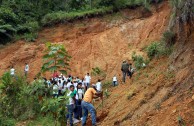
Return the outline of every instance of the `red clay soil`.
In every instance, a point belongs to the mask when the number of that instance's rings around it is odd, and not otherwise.
[[[170,9],[168,2],[164,2],[156,7],[152,7],[152,13],[145,16],[141,8],[134,10],[122,10],[119,14],[109,15],[99,18],[93,18],[66,24],[59,24],[58,26],[42,29],[36,42],[32,43],[27,43],[20,41],[9,45],[0,50],[0,74],[8,70],[13,64],[17,71],[23,71],[24,63],[28,62],[30,66],[30,70],[29,79],[31,80],[39,71],[42,64],[42,58],[44,47],[44,43],[50,41],[50,42],[64,44],[72,58],[71,63],[71,70],[70,74],[77,75],[81,77],[95,67],[99,67],[107,73],[107,80],[112,78],[113,75],[116,74],[120,83],[121,77],[120,66],[122,61],[125,59],[131,60],[131,56],[133,51],[146,57],[144,48],[152,42],[160,39],[162,34],[166,29],[168,25],[170,14]],[[192,97],[194,93],[194,77],[194,67],[193,46],[194,34],[191,34],[186,43],[182,44],[182,48],[178,42],[175,46],[175,51],[169,58],[165,57],[155,59],[144,69],[134,74],[132,80],[127,79],[126,85],[119,83],[120,86],[109,88],[110,96],[104,100],[104,112],[97,110],[99,126],[175,126],[183,124],[190,126],[194,126],[194,101]],[[91,121],[88,119],[88,125],[91,125]],[[48,73],[44,76],[51,77]]]
[[[140,54],[143,54],[142,49],[153,41],[159,40],[163,31],[165,30],[168,22],[170,10],[167,3],[162,3],[158,8],[156,12],[156,8],[153,8],[153,14],[146,18],[143,17],[143,12],[141,8],[137,10],[125,10],[118,14],[105,16],[101,18],[93,18],[66,24],[60,24],[57,26],[43,29],[40,33],[38,38],[36,42],[32,43],[27,43],[23,41],[19,41],[13,44],[7,46],[0,50],[0,56],[1,60],[0,65],[0,74],[3,74],[4,71],[8,71],[13,64],[17,71],[23,71],[25,62],[29,63],[30,69],[29,78],[32,79],[39,71],[42,64],[42,58],[44,47],[44,43],[49,41],[50,42],[64,44],[67,49],[69,53],[73,58],[71,60],[71,67],[72,71],[70,73],[81,77],[87,73],[91,71],[91,68],[98,67],[107,72],[107,78],[111,78],[114,74],[121,75],[116,71],[120,71],[120,63],[125,59],[131,59],[131,55],[133,51],[135,51]],[[48,74],[45,76],[50,77],[50,75]],[[138,15],[134,15],[135,12]]]

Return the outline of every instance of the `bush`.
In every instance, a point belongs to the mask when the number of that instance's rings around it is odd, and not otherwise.
[[[50,13],[46,15],[42,18],[41,22],[44,26],[46,25],[50,25],[66,21],[74,20],[75,19],[82,18],[86,16],[90,16],[95,15],[104,14],[112,11],[112,7],[101,7],[103,8],[89,10],[79,11],[73,12],[69,12],[69,13],[61,11],[52,13]]]
[[[159,42],[154,42],[150,44],[147,48],[147,54],[150,59],[152,59],[157,56],[159,56],[160,50],[161,47]]]
[[[149,58],[151,60],[156,57],[165,56],[166,55],[167,56],[171,54],[173,49],[173,46],[166,46],[166,42],[160,41],[158,42],[154,42],[149,45],[146,50],[147,51],[147,55]]]
[[[102,87],[104,88],[102,89],[108,88],[112,86],[112,81],[107,81],[103,82]]]
[[[16,122],[14,119],[6,118],[4,116],[0,115],[0,126],[15,126]]]
[[[34,22],[28,22],[24,24],[20,25],[17,26],[17,33],[20,34],[29,33],[33,33],[37,32],[40,28],[39,23],[36,21],[32,21]]]
[[[40,81],[34,82],[34,85],[29,85],[26,80],[25,77],[16,75],[15,77],[11,77],[10,73],[5,73],[2,77],[0,87],[1,94],[0,95],[0,112],[3,116],[19,120],[23,120],[30,119],[35,117],[35,115],[40,114],[40,111],[42,106],[40,96],[42,96],[42,98],[45,93],[46,95],[46,89],[44,84],[43,81]],[[44,85],[44,89],[42,88]]]
[[[98,76],[104,78],[106,77],[106,73],[98,67],[94,67],[96,68],[92,68],[92,70],[91,75],[96,76]]]
[[[24,38],[25,41],[30,42],[34,42],[38,36],[38,33],[27,33],[25,34],[24,34],[22,38]]]
[[[135,68],[138,70],[144,68],[149,62],[149,60],[142,58],[144,57],[140,55],[136,55],[136,54],[134,51],[132,55],[132,59],[134,62]]]
[[[171,31],[165,31],[163,34],[162,39],[163,43],[164,41],[167,47],[172,47],[170,46],[174,45],[175,41],[175,34]]]

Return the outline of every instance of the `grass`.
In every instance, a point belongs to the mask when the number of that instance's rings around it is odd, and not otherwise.
[[[72,12],[65,12],[61,11],[47,14],[48,15],[45,15],[41,21],[41,23],[44,25],[42,26],[46,26],[59,23],[61,22],[73,20],[82,18],[87,17],[98,15],[100,15],[112,12],[113,11],[113,7],[102,7],[102,8],[87,10]]]
[[[54,121],[52,116],[46,116],[44,117],[40,116],[38,117],[34,120],[29,122],[27,125],[28,126],[54,126],[55,125],[55,121]]]

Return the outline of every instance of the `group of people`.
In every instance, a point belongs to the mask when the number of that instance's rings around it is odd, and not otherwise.
[[[129,76],[130,80],[134,72],[134,68],[132,68],[132,64],[130,63],[126,60],[124,60],[121,66],[122,76],[123,74],[122,80],[123,84],[124,82],[125,84],[126,76]]]
[[[46,82],[49,88],[50,87],[52,86],[53,93],[53,97],[55,98],[57,97],[66,95],[69,99],[67,104],[67,108],[68,112],[67,117],[69,121],[70,126],[73,126],[74,120],[82,120],[82,126],[85,126],[86,124],[86,120],[89,112],[90,112],[92,120],[92,125],[95,126],[96,124],[96,111],[93,105],[92,106],[92,101],[94,97],[102,97],[102,89],[101,80],[98,80],[96,84],[92,84],[91,86],[91,77],[88,72],[83,79],[79,79],[79,77],[74,77],[70,75],[67,77],[66,77],[63,75],[62,74],[58,76],[59,75],[55,72],[53,75],[52,79],[46,81]]]
[[[24,74],[27,78],[27,75],[29,71],[29,67],[28,63],[25,63],[24,72]],[[15,71],[16,73],[14,66],[12,66],[10,70],[10,74],[13,78],[15,75]]]
[[[88,114],[90,112],[92,120],[92,126],[96,126],[96,111],[93,105],[92,104],[93,98],[103,97],[102,87],[101,80],[99,79],[96,84],[91,84],[91,77],[88,72],[83,79],[78,78],[80,77],[74,77],[71,75],[67,76],[67,77],[62,74],[60,75],[59,76],[57,72],[55,72],[50,80],[45,79],[47,86],[52,88],[53,96],[53,98],[66,95],[68,98],[67,108],[68,112],[67,117],[69,121],[70,126],[73,126],[74,120],[81,120],[82,122],[82,126],[85,126]],[[126,76],[130,76],[128,77],[131,78],[134,71],[133,67],[132,69],[132,64],[127,62],[128,61],[123,61],[121,68],[122,74],[123,72],[122,82],[124,82],[125,84]],[[113,86],[114,86],[118,85],[118,81],[116,76],[117,75],[113,76],[112,81]],[[26,62],[25,66],[24,71],[25,76],[28,76],[29,66]],[[15,70],[13,66],[10,71],[11,76],[15,76]]]

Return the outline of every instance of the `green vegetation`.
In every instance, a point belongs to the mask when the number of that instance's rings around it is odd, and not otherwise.
[[[35,115],[40,113],[40,109],[41,107],[39,99],[40,98],[35,95],[38,93],[38,90],[34,90],[37,89],[33,87],[26,82],[25,77],[20,76],[10,77],[12,76],[8,73],[5,73],[2,77],[1,81],[1,85],[0,90],[1,90],[0,99],[0,106],[1,106],[0,110],[0,114],[4,116],[5,118],[9,119],[9,118],[17,120],[24,120],[29,119],[34,117]],[[44,85],[43,83],[40,84]]]
[[[104,89],[108,88],[112,86],[112,81],[105,81],[104,83],[103,81],[102,88]]]
[[[91,75],[96,76],[98,76],[104,78],[106,77],[106,73],[98,67],[94,67],[96,68],[92,68],[92,70]]]
[[[142,58],[144,57],[140,55],[136,55],[136,54],[134,51],[132,55],[132,59],[134,62],[135,68],[138,70],[144,68],[149,62],[149,60]]]
[[[21,74],[17,74],[13,76],[10,75],[10,73],[5,73],[0,80],[0,126],[14,126],[16,122],[21,121],[33,119],[35,122],[31,122],[30,121],[29,125],[39,124],[46,125],[50,125],[54,124],[56,126],[60,124],[61,126],[66,125],[66,106],[68,98],[66,95],[56,98],[52,98],[52,86],[49,88],[45,80],[46,79],[36,79],[30,84],[27,82],[26,77]],[[47,43],[47,48],[46,53],[43,57],[46,63],[43,66],[42,71],[59,71],[62,73],[66,73],[66,69],[68,69],[68,62],[70,59],[64,47],[65,46],[60,45]],[[45,121],[50,117],[50,121],[55,122],[49,124]],[[40,122],[36,122],[40,118],[43,120]]]
[[[41,109],[42,113],[43,111],[44,113],[50,115],[48,114],[52,114],[55,121],[55,126],[57,126],[57,123],[60,122],[61,126],[66,125],[67,120],[66,116],[67,112],[66,106],[65,106],[68,99],[68,97],[66,97],[66,93],[64,96],[61,96],[57,98],[51,99],[45,99],[43,103],[43,107]]]
[[[158,42],[154,42],[149,45],[146,50],[147,52],[147,54],[150,60],[156,57],[162,56],[164,55],[168,55],[172,53],[173,45],[175,42],[175,34],[173,32],[169,31],[165,31],[163,34],[162,39]]]
[[[67,74],[67,70],[70,70],[69,66],[69,62],[71,57],[68,54],[64,46],[59,44],[56,44],[46,43],[47,50],[46,48],[45,53],[46,53],[43,57],[44,63],[41,69],[41,73],[42,71],[43,73],[47,71],[53,72],[57,71],[61,72],[59,73]]]
[[[66,12],[62,11],[46,14],[48,15],[45,15],[41,21],[41,22],[45,27],[45,25],[49,26],[47,25],[52,25],[58,23],[62,23],[64,22],[73,20],[83,18],[87,16],[88,17],[96,15],[100,15],[110,12],[112,12],[113,8],[111,7],[104,7],[100,8],[88,10],[86,10],[71,12]]]
[[[186,126],[185,122],[181,116],[179,115],[177,118],[177,119],[179,126]]]
[[[28,121],[30,122],[26,125],[28,126],[54,126],[55,124],[54,120],[53,122],[53,118],[50,114],[49,116],[43,116],[45,117],[39,116],[35,119],[32,121]]]
[[[53,0],[35,0],[31,1],[27,0],[0,0],[0,44],[5,44],[8,42],[13,41],[19,39],[23,39],[27,41],[35,41],[38,35],[38,31],[44,26],[52,25],[58,23],[62,23],[66,21],[71,21],[77,19],[99,15],[101,15],[115,11],[117,11],[120,9],[129,7],[130,8],[138,7],[139,6],[143,6],[149,10],[150,4],[153,2],[159,2],[163,0],[154,1],[150,0]]]

